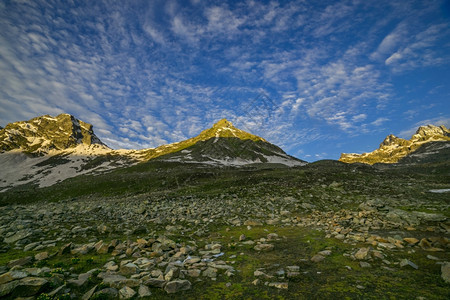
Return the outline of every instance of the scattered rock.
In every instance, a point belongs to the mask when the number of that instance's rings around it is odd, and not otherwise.
[[[267,276],[265,273],[259,270],[255,270],[257,271],[254,271],[254,276],[256,277],[263,276]]]
[[[311,261],[317,263],[322,261],[326,258],[325,257],[319,254],[314,255],[311,259]]]
[[[363,268],[370,268],[371,266],[368,262],[360,261],[360,267]]]
[[[318,252],[318,254],[323,256],[327,256],[331,255],[332,251],[330,250],[325,250]]]
[[[113,288],[105,288],[101,290],[96,292],[93,296],[94,298],[101,299],[115,299],[117,298],[119,294],[117,289]]]
[[[70,253],[72,247],[72,243],[68,243],[66,244],[60,248],[60,249],[58,253],[59,255],[63,255],[69,253]]]
[[[437,260],[435,261],[441,260],[439,258],[431,255],[427,255],[427,258],[431,260]]]
[[[278,238],[278,234],[274,233],[271,233],[267,235],[267,239],[270,241],[279,239]]]
[[[94,294],[96,289],[97,289],[98,285],[95,286],[89,290],[83,295],[82,300],[89,300],[93,295]]]
[[[425,238],[422,238],[419,243],[419,245],[421,248],[426,250],[427,249],[432,247],[431,243]]]
[[[13,290],[11,293],[14,297],[26,297],[33,296],[42,292],[48,287],[49,287],[49,281],[43,278],[37,277],[28,277],[19,280],[17,285]]]
[[[408,265],[415,269],[418,269],[418,266],[409,260],[407,259],[402,259],[400,262],[400,266],[403,267],[408,266]]]
[[[136,292],[131,288],[127,286],[126,286],[119,290],[119,298],[122,299],[129,299],[135,296],[136,294]]]
[[[164,289],[168,294],[175,293],[182,291],[189,290],[191,287],[191,283],[187,280],[175,280],[170,282],[169,282],[165,285]]]
[[[31,230],[21,230],[17,232],[14,235],[4,238],[4,242],[10,244],[15,243],[20,240],[24,239],[32,235],[32,234]]]
[[[87,282],[90,277],[91,277],[91,273],[83,273],[78,275],[78,279],[71,279],[67,281],[69,285],[70,284],[79,287],[84,286]]]
[[[138,273],[138,266],[133,263],[128,263],[120,267],[120,274],[125,275],[130,275]]]
[[[28,276],[29,275],[25,272],[18,270],[14,270],[0,275],[0,284],[2,284],[15,280],[24,278]]]
[[[449,262],[445,262],[441,267],[441,277],[446,283],[450,283],[450,264]]]
[[[345,235],[343,234],[339,234],[335,235],[335,238],[339,240],[344,240],[345,239]]]
[[[217,276],[217,270],[216,268],[208,267],[207,269],[202,272],[202,275],[206,277],[212,278],[216,278]]]
[[[261,226],[264,224],[260,221],[256,220],[248,220],[244,222],[244,225],[247,226]]]
[[[417,244],[419,241],[418,239],[412,237],[410,238],[404,238],[403,240],[408,243],[408,244],[413,245]]]
[[[34,258],[35,258],[35,260],[39,261],[43,260],[48,259],[49,255],[48,256],[48,252],[42,252],[37,254],[36,254]]]
[[[153,287],[163,288],[166,283],[166,281],[162,279],[151,278],[144,282],[144,284],[148,286]]]
[[[180,272],[178,268],[173,268],[171,269],[165,274],[164,279],[167,281],[171,281],[177,278],[178,278]]]
[[[355,258],[359,260],[363,260],[368,258],[370,251],[370,247],[364,248],[365,247],[361,248],[354,254]]]
[[[187,271],[188,275],[188,276],[193,277],[195,278],[200,276],[201,272],[201,270],[197,269],[190,269]]]
[[[274,249],[274,245],[273,244],[269,244],[264,243],[260,244],[257,244],[254,248],[254,250],[259,251],[270,251]]]
[[[274,287],[280,289],[288,289],[288,283],[286,282],[271,282],[270,284],[269,282],[269,287]]]
[[[151,292],[149,288],[148,287],[144,285],[140,285],[138,291],[138,295],[140,298],[147,297],[151,296]]]
[[[30,256],[22,258],[21,258],[14,260],[10,261],[7,265],[8,268],[13,268],[15,266],[24,266],[30,264],[33,260],[34,259]]]
[[[103,279],[103,283],[112,286],[110,285],[115,285],[115,284],[124,280],[127,278],[121,275],[115,274],[106,274],[100,278],[102,278]]]

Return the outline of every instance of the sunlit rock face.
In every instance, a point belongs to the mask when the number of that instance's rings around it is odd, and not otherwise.
[[[341,154],[340,161],[348,163],[356,163],[356,162],[369,164],[382,163],[396,163],[406,156],[411,155],[425,144],[435,142],[450,142],[450,130],[443,126],[426,125],[419,127],[415,134],[411,138],[409,141],[392,135],[387,136],[384,141],[380,145],[380,147],[372,152],[360,154],[356,154],[352,153],[348,154]]]

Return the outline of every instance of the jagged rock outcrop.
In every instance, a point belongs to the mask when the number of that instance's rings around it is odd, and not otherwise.
[[[356,163],[356,162],[369,164],[382,163],[396,163],[408,156],[413,154],[426,144],[431,143],[444,143],[446,144],[450,142],[450,130],[443,125],[441,126],[428,125],[419,127],[415,134],[411,138],[409,141],[392,135],[387,136],[384,141],[380,145],[380,147],[372,152],[360,154],[341,154],[340,161],[348,163]],[[444,149],[448,147],[443,144],[432,149]],[[426,156],[428,154],[420,152],[422,156]],[[431,154],[435,154],[435,150],[434,152]]]

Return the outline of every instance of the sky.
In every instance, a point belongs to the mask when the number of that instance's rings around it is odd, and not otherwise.
[[[142,149],[179,141],[195,136],[222,118],[226,118],[239,128],[260,136],[281,147],[289,154],[308,161],[323,159],[338,159],[341,153],[359,153],[373,151],[389,133],[409,139],[419,125],[429,124],[450,126],[450,2],[445,0],[275,1],[203,1],[199,0],[161,1],[86,1],[0,0],[0,126],[46,114],[53,115],[67,113],[94,125],[95,135],[112,148]]]

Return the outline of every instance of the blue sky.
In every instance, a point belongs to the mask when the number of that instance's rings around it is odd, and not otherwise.
[[[240,128],[261,136],[295,156],[310,161],[326,158],[337,159],[342,152],[367,152],[375,149],[387,134],[392,133],[408,139],[421,124],[450,125],[450,6],[448,1],[398,1],[392,0],[314,1],[84,1],[0,0],[0,125],[45,114],[70,113],[82,120],[93,124],[95,132],[105,143],[114,148],[147,148],[178,141],[194,136],[220,119],[225,117]]]

